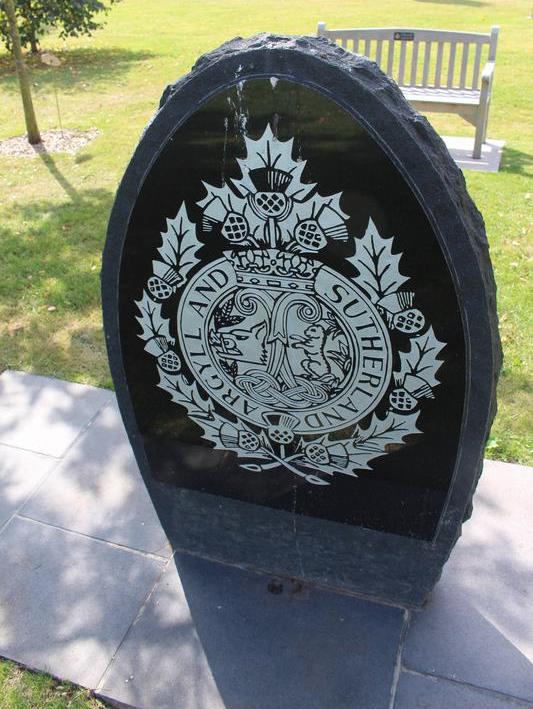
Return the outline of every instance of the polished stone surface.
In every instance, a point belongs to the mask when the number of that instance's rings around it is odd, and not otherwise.
[[[189,117],[157,155],[143,181],[129,223],[122,254],[118,304],[121,348],[127,386],[152,477],[178,489],[193,489],[281,510],[424,540],[432,539],[446,500],[457,457],[465,391],[464,339],[455,286],[434,230],[418,198],[403,175],[361,123],[323,93],[295,82],[265,78],[223,88]],[[185,230],[189,220],[196,227],[180,237],[194,255],[192,267],[174,266],[185,276],[174,291],[153,291],[154,259],[173,260],[168,234]],[[276,194],[287,206],[275,222],[276,238],[268,237],[266,217],[258,217],[257,200],[274,180],[285,181]],[[319,462],[320,456],[335,457],[324,448],[301,455],[309,438],[321,445],[327,432],[337,443],[338,463]],[[317,246],[306,244],[296,225],[309,222],[328,233]],[[211,427],[188,401],[191,393],[217,407]],[[255,232],[252,240],[228,232],[227,219],[238,218]],[[286,429],[287,441],[281,445],[267,420],[309,435],[306,440]],[[259,435],[268,442],[255,456],[238,441]],[[417,375],[411,389],[425,391],[414,399],[397,382]],[[357,421],[364,442],[352,452],[352,429]],[[167,337],[168,355],[154,342],[154,329]],[[160,363],[166,355],[181,366],[180,374]],[[228,442],[236,415],[241,437]],[[395,410],[393,392],[401,392],[403,408]],[[247,117],[245,131],[235,118],[236,110]],[[243,257],[243,284],[234,275]],[[323,267],[316,281],[306,269]],[[421,435],[395,436],[396,428]],[[387,274],[385,280],[372,276],[374,268]],[[309,218],[325,209],[322,223]],[[256,151],[270,167],[259,168]],[[307,278],[310,292],[286,290],[303,287]],[[377,424],[381,435],[366,439]],[[381,254],[375,264],[364,254]],[[188,165],[186,170],[175,172],[175,164]],[[302,312],[302,298],[313,313]],[[279,282],[277,268],[286,276]],[[341,195],[337,206],[331,196]]]

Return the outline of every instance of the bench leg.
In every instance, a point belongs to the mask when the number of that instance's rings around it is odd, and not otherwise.
[[[485,112],[483,128],[482,142],[485,143],[486,139],[488,123],[489,107],[490,103],[488,103]]]
[[[484,123],[485,125],[484,117],[480,112],[476,125],[474,145],[472,156],[475,159],[480,159],[484,135]]]
[[[488,120],[488,115],[489,105],[487,101],[487,104],[480,106],[478,112],[476,123],[476,127],[474,145],[472,156],[475,159],[480,159],[481,157],[482,146],[486,139]]]

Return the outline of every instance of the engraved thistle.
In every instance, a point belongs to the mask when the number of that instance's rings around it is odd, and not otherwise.
[[[368,463],[402,444],[408,435],[421,434],[416,424],[423,401],[434,396],[443,343],[437,339],[414,294],[404,287],[409,278],[400,272],[401,253],[393,253],[393,238],[382,238],[370,218],[365,234],[355,239],[348,234],[347,216],[340,208],[341,194],[322,196],[317,185],[302,181],[306,161],[293,159],[293,140],[279,141],[268,126],[258,141],[245,137],[246,157],[237,160],[242,176],[219,187],[203,183],[207,194],[198,204],[202,212],[200,224],[191,223],[184,203],[168,224],[140,301],[136,301],[145,349],[156,361],[160,385],[204,431],[204,438],[237,455],[242,468],[252,472],[281,468],[315,485],[328,485],[336,473],[356,477],[359,470],[371,469]],[[328,249],[336,241],[353,242],[355,254],[347,258],[349,278],[326,264]],[[218,256],[207,262],[198,259],[199,248],[214,241],[220,247]],[[177,338],[171,337],[170,320],[175,324]]]

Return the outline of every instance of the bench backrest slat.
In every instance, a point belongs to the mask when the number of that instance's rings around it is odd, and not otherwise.
[[[415,35],[415,39],[419,41],[437,41],[441,40],[446,42],[455,41],[467,41],[473,43],[479,42],[486,43],[490,41],[491,35],[483,33],[461,32],[442,30],[432,30],[417,28],[360,28],[332,29],[324,29],[321,33],[325,36],[332,37],[334,35],[356,36],[360,39],[370,38],[375,40],[379,39],[387,41],[387,40],[394,39],[394,35],[398,33],[410,33]]]
[[[394,40],[390,39],[388,43],[388,47],[387,68],[387,75],[392,76],[393,71],[394,49]]]
[[[431,49],[432,43],[429,41],[425,41],[425,47],[423,68],[422,87],[427,87],[428,85],[429,69],[430,63]]]
[[[406,48],[407,43],[402,40],[400,48],[400,54],[398,72],[398,85],[404,85],[405,66]]]
[[[492,28],[491,34],[437,30],[396,28],[327,29],[322,22],[318,28],[318,34],[327,37],[346,48],[351,46],[356,54],[360,51],[366,56],[375,60],[380,67],[401,86],[416,86],[428,88],[456,88],[464,90],[478,90],[480,86],[480,78],[482,61],[495,60],[498,31],[497,27]]]
[[[381,67],[382,55],[383,40],[379,39],[377,41],[375,60],[377,64]]]
[[[455,61],[456,55],[457,42],[452,42],[450,45],[450,50],[448,62],[448,68],[447,79],[446,84],[448,88],[452,88],[454,84]]]
[[[441,84],[441,80],[442,64],[444,44],[441,40],[440,42],[439,40],[437,48],[437,54],[435,70],[434,85],[437,88],[439,88]]]
[[[468,64],[469,47],[469,43],[464,42],[463,47],[463,51],[461,65],[461,70],[460,77],[459,88],[464,89],[466,85],[467,68]]]
[[[474,62],[472,84],[476,88],[479,84],[479,80],[481,60],[482,48],[481,44],[476,45]]]
[[[419,41],[415,40],[413,46],[411,57],[411,70],[410,75],[409,82],[411,86],[415,86],[417,83],[418,56],[419,45]]]

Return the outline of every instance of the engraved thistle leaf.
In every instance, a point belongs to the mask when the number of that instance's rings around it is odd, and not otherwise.
[[[183,280],[185,280],[189,272],[199,261],[195,254],[201,246],[196,236],[196,226],[189,220],[185,205],[186,204],[182,203],[175,218],[166,220],[167,228],[166,232],[161,232],[162,242],[162,246],[158,248],[159,253],[164,261],[171,266],[177,267]]]
[[[376,302],[385,296],[397,291],[400,286],[410,278],[400,274],[399,265],[402,253],[393,254],[392,250],[394,238],[382,238],[372,220],[370,218],[364,237],[355,240],[356,246],[355,254],[347,259],[359,272],[357,283],[366,290],[372,302]]]
[[[189,417],[203,429],[202,437],[214,443],[216,448],[221,449],[231,450],[241,458],[246,457],[261,458],[265,457],[256,451],[246,451],[238,447],[238,438],[239,432],[245,432],[254,436],[253,432],[244,422],[239,419],[235,422],[231,422],[225,417],[214,410],[209,399],[205,400],[199,393],[196,382],[190,383],[183,374],[171,375],[165,372],[158,366],[158,371],[160,380],[158,386],[171,395],[172,401],[186,408]],[[235,432],[236,437],[234,444],[230,440],[223,440],[221,433],[226,427]]]
[[[188,416],[198,424],[204,431],[205,438],[219,444],[220,440],[218,436],[218,431],[220,427],[220,420],[214,413],[210,402],[203,399],[199,393],[195,382],[191,385],[183,374],[173,375],[166,373],[158,366],[157,368],[160,380],[157,386],[171,395],[172,401],[183,406],[187,409]]]
[[[368,429],[356,429],[353,439],[346,441],[350,463],[357,469],[371,469],[367,462],[387,452],[387,446],[394,444],[401,444],[405,436],[416,433],[420,433],[416,426],[418,411],[408,415],[401,415],[390,412],[382,421],[374,414]]]
[[[430,326],[427,332],[423,335],[417,337],[413,337],[410,341],[410,349],[408,353],[402,352],[399,353],[401,362],[400,375],[404,376],[410,374],[418,376],[422,378],[432,387],[440,383],[435,374],[444,362],[436,358],[446,344],[438,340],[434,333],[433,327]]]
[[[142,332],[137,336],[144,340],[148,340],[154,337],[163,337],[173,343],[174,339],[170,337],[169,324],[169,320],[162,315],[162,308],[161,304],[156,302],[151,299],[146,291],[143,291],[143,296],[140,301],[135,301],[141,316],[135,316],[142,328]]]
[[[287,197],[291,197],[297,201],[302,201],[307,198],[317,184],[313,183],[303,183],[302,175],[307,161],[297,158],[296,160],[292,158],[294,138],[284,141],[279,140],[273,133],[269,123],[262,136],[256,141],[244,135],[246,150],[246,158],[236,158],[243,176],[239,179],[231,179],[241,195],[254,194],[257,190],[250,173],[255,170],[265,168],[270,171],[279,170],[285,172],[288,177],[288,182],[284,187],[284,191]]]
[[[196,203],[202,208],[204,215],[213,221],[222,223],[229,212],[236,212],[242,214],[247,212],[247,201],[233,193],[225,182],[220,188],[203,181],[201,182],[206,191],[205,197]]]

